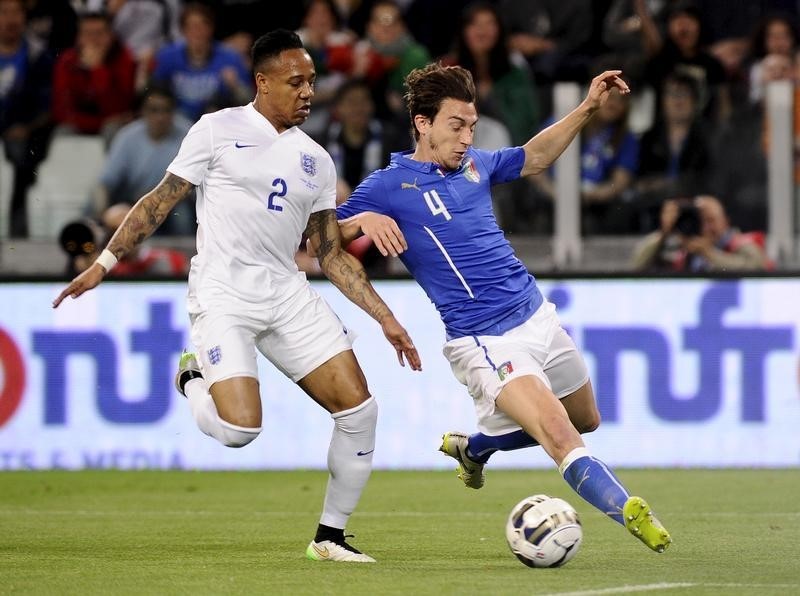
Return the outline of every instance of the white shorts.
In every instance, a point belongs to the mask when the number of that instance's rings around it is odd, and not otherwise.
[[[514,420],[495,408],[495,400],[505,385],[512,380],[527,375],[534,375],[543,381],[559,399],[571,394],[589,381],[587,366],[572,340],[561,326],[553,304],[545,301],[529,320],[501,336],[467,336],[448,341],[442,349],[456,378],[467,387],[474,401],[480,431],[493,436],[515,431],[521,428]]]
[[[284,374],[295,383],[336,355],[352,348],[353,337],[330,307],[307,283],[303,288],[291,298],[277,305],[266,304],[257,309],[239,310],[221,305],[212,306],[200,312],[191,314],[191,335],[204,376],[209,386],[216,382],[237,376],[258,377],[255,348]]]

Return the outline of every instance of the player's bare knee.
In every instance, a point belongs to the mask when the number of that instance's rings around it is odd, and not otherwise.
[[[246,426],[233,423],[225,420],[219,416],[218,421],[222,431],[218,438],[223,445],[234,448],[240,448],[252,442],[261,432],[260,419],[257,426],[251,425]]]
[[[600,414],[596,410],[590,413],[589,413],[581,418],[576,425],[577,430],[582,434],[593,432],[599,427],[601,420]]]

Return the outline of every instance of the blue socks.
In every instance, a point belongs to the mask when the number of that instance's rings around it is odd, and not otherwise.
[[[608,467],[600,460],[590,455],[588,449],[581,447],[572,450],[564,459],[558,469],[567,482],[581,497],[615,521],[624,525],[622,510],[625,503],[630,496],[622,484]]]
[[[622,508],[630,495],[614,473],[600,460],[590,455],[588,449],[581,447],[573,450],[566,456],[559,467],[560,472],[568,484],[584,499],[609,517],[623,525]],[[492,436],[481,433],[472,434],[469,438],[467,456],[477,463],[486,463],[492,454],[498,451],[509,451],[537,445],[537,441],[521,429],[504,435]]]
[[[469,458],[477,463],[486,463],[492,454],[498,451],[510,451],[532,446],[539,445],[537,441],[523,430],[519,430],[502,435],[492,436],[481,433],[477,433],[470,436],[468,444],[467,454]]]

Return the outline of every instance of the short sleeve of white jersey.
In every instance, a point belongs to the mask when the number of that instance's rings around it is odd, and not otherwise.
[[[208,117],[204,116],[192,126],[183,140],[177,155],[168,167],[167,171],[188,181],[197,187],[203,181],[213,154],[212,132]]]
[[[336,209],[336,186],[337,176],[333,160],[327,152],[323,152],[323,161],[326,175],[319,194],[313,203],[311,211],[313,213],[329,209]]]

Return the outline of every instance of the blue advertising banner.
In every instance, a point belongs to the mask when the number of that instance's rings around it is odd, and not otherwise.
[[[111,468],[263,469],[324,468],[332,421],[330,416],[259,356],[264,418],[262,436],[241,450],[222,447],[197,429],[183,397],[172,386],[180,350],[190,346],[183,283],[108,283],[54,311],[49,304],[62,287],[54,284],[7,284],[0,286],[0,470]],[[603,420],[602,428],[585,437],[588,447],[613,466],[765,467],[792,466],[800,464],[800,403],[797,330],[800,319],[800,280],[766,278],[743,280],[564,280],[539,282],[544,294],[558,306],[559,316],[586,358]],[[424,293],[411,281],[384,281],[374,284],[411,335],[424,361],[421,374],[399,366],[378,325],[326,282],[312,282],[357,337],[354,348],[380,406],[375,463],[376,468],[446,468],[453,463],[435,449],[444,430],[475,431],[471,397],[454,378],[442,353],[443,327]],[[549,467],[553,464],[539,448],[496,455],[492,467]]]

